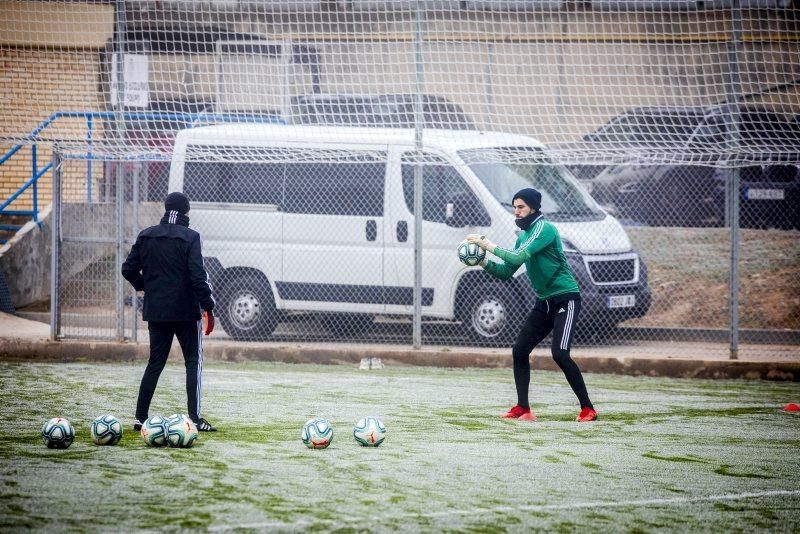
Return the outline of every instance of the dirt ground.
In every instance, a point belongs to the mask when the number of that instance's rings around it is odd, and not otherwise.
[[[627,228],[635,247],[647,263],[653,300],[649,313],[643,318],[625,323],[632,326],[728,327],[729,321],[730,232],[726,229],[644,228]],[[741,245],[739,261],[739,311],[741,328],[757,329],[800,329],[800,231],[740,230]]]

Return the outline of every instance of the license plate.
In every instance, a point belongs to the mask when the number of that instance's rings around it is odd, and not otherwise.
[[[785,193],[783,189],[755,189],[751,188],[746,191],[746,198],[750,200],[785,200]]]
[[[614,308],[624,308],[631,307],[635,306],[635,295],[618,295],[614,296],[610,296],[608,299],[608,307],[613,309]]]

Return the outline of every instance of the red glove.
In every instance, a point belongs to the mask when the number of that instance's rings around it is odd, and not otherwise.
[[[203,316],[205,321],[205,325],[204,334],[207,336],[213,332],[215,324],[215,320],[213,314],[209,311],[204,311]]]

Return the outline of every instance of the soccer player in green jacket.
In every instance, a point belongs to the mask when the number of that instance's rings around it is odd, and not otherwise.
[[[514,376],[517,393],[517,404],[502,417],[530,421],[537,419],[531,411],[528,396],[530,377],[530,352],[552,331],[552,357],[564,373],[581,406],[577,420],[583,422],[596,420],[597,414],[589,398],[580,369],[570,356],[570,349],[581,306],[579,287],[568,265],[557,229],[540,213],[542,193],[532,188],[525,188],[516,193],[512,201],[517,226],[522,230],[512,250],[495,245],[483,236],[472,234],[467,237],[467,241],[475,244],[498,257],[502,262],[484,260],[481,265],[491,275],[501,280],[509,280],[520,266],[525,264],[528,278],[537,298],[533,308],[522,326],[512,350]]]

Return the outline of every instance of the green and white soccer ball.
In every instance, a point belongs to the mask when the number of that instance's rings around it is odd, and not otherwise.
[[[382,422],[375,416],[366,416],[356,422],[353,433],[355,439],[360,445],[370,447],[377,447],[386,439],[386,429]]]
[[[44,443],[48,448],[55,449],[66,449],[73,443],[75,434],[73,426],[67,419],[60,417],[56,417],[45,422],[42,428],[41,435]]]
[[[166,419],[165,425],[166,431],[166,437],[167,445],[174,448],[190,448],[198,438],[198,430],[194,422],[186,414],[175,414]]]
[[[483,261],[486,255],[485,251],[475,244],[471,244],[464,240],[458,245],[458,257],[461,262],[468,266],[477,266]]]
[[[166,423],[167,421],[163,416],[156,415],[149,418],[142,424],[141,435],[145,443],[149,446],[158,447],[162,447],[167,445],[167,439],[166,441],[167,432]]]
[[[301,433],[301,440],[307,447],[311,448],[320,449],[328,447],[332,441],[334,436],[333,429],[329,421],[323,418],[313,418],[304,423]]]
[[[94,444],[99,445],[115,445],[119,443],[122,437],[123,431],[121,422],[113,415],[108,414],[100,416],[93,420],[90,426],[90,435]]]

